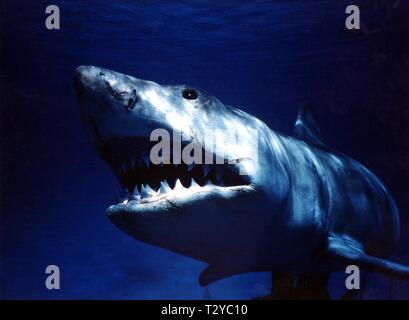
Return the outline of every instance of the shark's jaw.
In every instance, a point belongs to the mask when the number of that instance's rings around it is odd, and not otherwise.
[[[197,201],[202,200],[209,200],[216,196],[222,197],[225,199],[229,199],[240,194],[241,193],[254,191],[253,187],[249,186],[221,187],[209,184],[205,186],[193,185],[187,188],[184,187],[178,182],[173,190],[169,186],[169,190],[163,192],[159,190],[158,192],[153,191],[148,197],[142,198],[139,196],[130,196],[129,198],[118,204],[110,206],[107,210],[107,214],[110,216],[121,214],[157,214],[166,213],[166,214],[178,212],[184,206],[188,206]]]
[[[154,165],[149,158],[149,148],[153,144],[146,138],[127,137],[120,139],[115,139],[99,144],[99,153],[115,173],[123,190],[118,198],[118,203],[109,207],[107,211],[109,215],[115,215],[123,213],[131,214],[168,213],[174,211],[178,211],[181,207],[190,205],[194,202],[215,197],[229,198],[240,195],[241,193],[255,191],[248,176],[240,175],[238,167],[234,164],[198,164],[194,163],[187,165],[183,163],[175,164],[162,164]]]
[[[153,165],[149,160],[148,153],[144,151],[149,144],[144,142],[146,138],[125,138],[114,142],[116,152],[110,159],[105,150],[99,152],[115,173],[124,192],[118,203],[110,206],[107,210],[107,214],[112,223],[122,230],[138,240],[164,248],[209,263],[221,260],[221,252],[228,254],[235,246],[235,237],[231,238],[226,230],[231,229],[245,230],[248,219],[245,214],[251,213],[253,209],[247,204],[257,202],[248,200],[258,196],[256,189],[247,176],[240,175],[238,169],[235,165],[223,164],[195,164],[190,166],[183,164],[171,164]],[[128,146],[127,152],[118,152],[118,146]],[[224,241],[227,250],[219,250]],[[141,149],[129,147],[136,143]],[[232,231],[233,234],[243,234],[238,231]],[[212,236],[209,240],[209,231]],[[120,154],[122,159],[117,159]]]

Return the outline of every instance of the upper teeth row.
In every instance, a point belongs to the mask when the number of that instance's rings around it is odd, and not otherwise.
[[[158,197],[171,192],[192,191],[198,190],[201,188],[203,188],[192,179],[191,184],[189,188],[184,187],[179,179],[177,179],[173,190],[169,185],[166,180],[161,182],[158,191],[156,191],[146,184],[141,186],[141,191],[140,193],[136,185],[131,195],[128,191],[128,195],[127,193],[128,198],[122,203],[126,204],[128,201],[135,200],[140,200],[146,198]],[[210,180],[205,186],[213,186]]]
[[[132,158],[127,162],[122,163],[120,166],[120,173],[122,174],[126,172],[130,169],[132,169],[138,166],[142,165],[143,162],[148,169],[151,165],[150,159],[148,156],[144,156],[141,160],[136,158]],[[202,167],[203,173],[206,177],[212,168],[212,165],[210,164],[200,164]],[[195,165],[194,163],[192,164],[187,165],[189,173],[194,167]],[[177,165],[179,164],[174,164],[175,167],[179,166]],[[163,166],[163,162],[159,165]],[[218,173],[218,171],[215,172]]]
[[[148,167],[149,169],[150,164],[150,160],[148,156],[144,156],[143,158],[142,156],[142,160],[138,158],[131,158],[127,161],[129,162],[123,162],[120,166],[120,172],[123,173],[135,167],[140,166],[143,164],[141,163],[145,163],[146,167]]]

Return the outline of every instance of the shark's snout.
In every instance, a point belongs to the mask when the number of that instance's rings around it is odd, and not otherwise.
[[[89,93],[93,99],[98,98],[105,100],[106,105],[110,104],[113,108],[111,109],[126,109],[130,111],[134,109],[136,105],[140,100],[139,92],[146,86],[146,81],[145,81],[106,69],[93,66],[80,66],[74,70],[74,85],[78,95]]]
[[[93,82],[97,73],[96,69],[95,67],[87,66],[81,66],[77,68],[76,68],[74,72],[74,78],[73,76],[74,83],[76,90],[80,90],[89,85]]]
[[[76,91],[80,93],[87,90],[90,91],[94,91],[104,89],[108,89],[112,82],[112,79],[115,79],[115,76],[112,71],[107,70],[93,66],[80,66],[75,69],[73,78]]]
[[[74,72],[74,80],[76,81],[80,81],[87,76],[91,72],[92,68],[91,66],[82,66],[84,65],[77,67]]]

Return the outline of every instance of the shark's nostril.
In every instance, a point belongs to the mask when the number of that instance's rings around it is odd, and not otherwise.
[[[105,75],[102,71],[101,73],[100,71],[99,76],[105,76]]]

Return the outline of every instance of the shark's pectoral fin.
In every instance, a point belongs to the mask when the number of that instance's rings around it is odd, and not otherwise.
[[[369,255],[364,252],[362,245],[358,242],[350,238],[334,236],[330,236],[328,240],[327,252],[326,253],[329,258],[337,260],[346,264],[354,264],[361,268],[386,275],[395,276],[405,280],[409,280],[409,266],[396,263]]]
[[[297,118],[294,129],[294,134],[297,138],[306,142],[310,144],[321,146],[325,146],[326,145],[322,142],[322,138],[320,130],[313,117],[311,107],[308,105],[302,107],[299,112]]]
[[[199,277],[199,284],[204,287],[207,286],[212,283],[227,277],[242,273],[244,271],[237,269],[237,270],[233,268],[221,266],[209,265],[209,266],[205,268]]]

